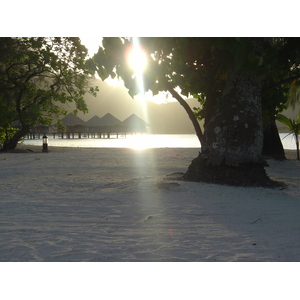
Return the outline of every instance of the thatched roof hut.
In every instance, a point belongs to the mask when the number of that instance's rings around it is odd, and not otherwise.
[[[109,113],[108,113],[101,118],[96,115],[86,122],[86,127],[88,127],[90,133],[91,132],[105,132],[107,133],[115,131],[120,131],[122,122],[118,119]]]
[[[68,115],[63,118],[62,117],[62,122],[67,128],[66,132],[84,132],[84,130],[86,126],[86,124],[82,119],[75,115],[71,113],[68,114]]]
[[[109,113],[108,113],[102,117],[101,120],[101,125],[107,127],[112,127],[121,125],[122,123],[121,121]]]
[[[47,125],[37,124],[35,127],[31,128],[30,132],[31,130],[31,132],[40,133],[48,133],[49,131],[49,126]]]
[[[126,119],[122,122],[122,126],[125,128],[127,132],[146,132],[147,130],[147,126],[149,126],[150,125],[134,114],[132,114]]]
[[[89,127],[99,127],[103,126],[101,125],[102,123],[101,118],[98,116],[96,115],[94,116],[89,120],[86,122],[86,126]]]
[[[68,114],[68,115],[63,118],[62,119],[63,126],[64,125],[68,127],[71,126],[77,126],[79,125],[84,126],[86,125],[84,121],[82,119],[75,115],[71,113]]]

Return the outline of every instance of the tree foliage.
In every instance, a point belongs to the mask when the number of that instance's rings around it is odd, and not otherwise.
[[[30,128],[38,124],[49,125],[52,121],[52,117],[67,113],[61,104],[74,102],[76,107],[75,112],[79,111],[87,112],[87,107],[84,98],[85,93],[89,92],[95,95],[97,88],[89,87],[89,79],[90,75],[86,64],[87,50],[80,42],[80,38],[48,38],[44,37],[34,38],[22,38],[0,38],[0,129],[3,149],[14,148],[19,140],[29,132]],[[20,128],[16,131],[11,128],[12,121],[19,120]]]
[[[156,38],[139,38],[139,43],[148,56],[148,67],[144,74],[144,80],[145,90],[151,90],[154,95],[161,91],[167,91],[170,86],[174,88],[179,87],[183,96],[194,96],[198,98],[200,103],[204,105],[198,113],[200,118],[210,118],[210,112],[207,106],[215,107],[220,98],[232,64],[241,69],[244,74],[256,74],[262,80],[262,90],[266,111],[276,112],[284,108],[285,96],[289,88],[300,76],[299,64],[300,60],[299,46],[300,42],[299,38],[256,38],[264,41],[261,49],[253,47],[253,38],[168,38],[160,37]],[[135,79],[133,70],[128,67],[127,54],[133,46],[133,38],[115,38],[103,38],[103,45],[93,59],[94,63],[93,68],[104,81],[109,75],[113,78],[117,76],[122,78],[132,97],[139,92]]]
[[[278,113],[283,111],[287,106],[289,98],[290,90],[299,85],[300,71],[300,38],[272,38],[271,45],[266,53],[264,60],[264,72],[261,74],[262,78],[263,86],[262,84],[263,108],[264,118],[272,117],[274,118]]]

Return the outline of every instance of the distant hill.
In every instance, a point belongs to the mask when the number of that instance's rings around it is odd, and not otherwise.
[[[131,115],[135,114],[149,124],[149,132],[156,134],[176,134],[195,133],[191,122],[186,112],[177,101],[164,104],[158,104],[149,100],[145,101],[145,105],[143,106],[142,100],[132,99],[127,92],[126,88],[122,86],[111,87],[105,82],[97,80],[96,85],[100,86],[97,98],[87,94],[85,100],[88,106],[89,112],[86,114],[78,113],[79,117],[86,121],[97,115],[101,117],[108,113],[123,121]],[[188,99],[187,101],[191,107],[198,106],[197,100],[193,99]],[[75,109],[73,105],[69,105],[69,110]]]

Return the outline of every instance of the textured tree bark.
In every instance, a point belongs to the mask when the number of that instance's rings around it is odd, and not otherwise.
[[[297,156],[297,160],[300,160],[299,145],[299,139],[298,134],[295,135],[296,143]]]
[[[271,186],[273,182],[267,177],[264,167],[262,155],[263,141],[263,131],[261,107],[261,86],[258,77],[243,74],[237,68],[233,68],[229,75],[227,83],[215,115],[211,118],[206,127],[204,134],[203,152],[197,158],[193,160],[188,170],[184,176],[184,180],[201,181],[222,184],[249,186]]]

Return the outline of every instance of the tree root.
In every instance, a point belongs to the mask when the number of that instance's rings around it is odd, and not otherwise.
[[[193,160],[187,171],[183,176],[183,180],[190,181],[202,182],[225,185],[247,187],[256,187],[279,188],[285,185],[282,183],[271,180],[266,173],[265,169],[263,164],[244,164],[237,167],[225,165],[225,164],[218,166],[213,166],[207,163],[207,159],[200,155]]]

